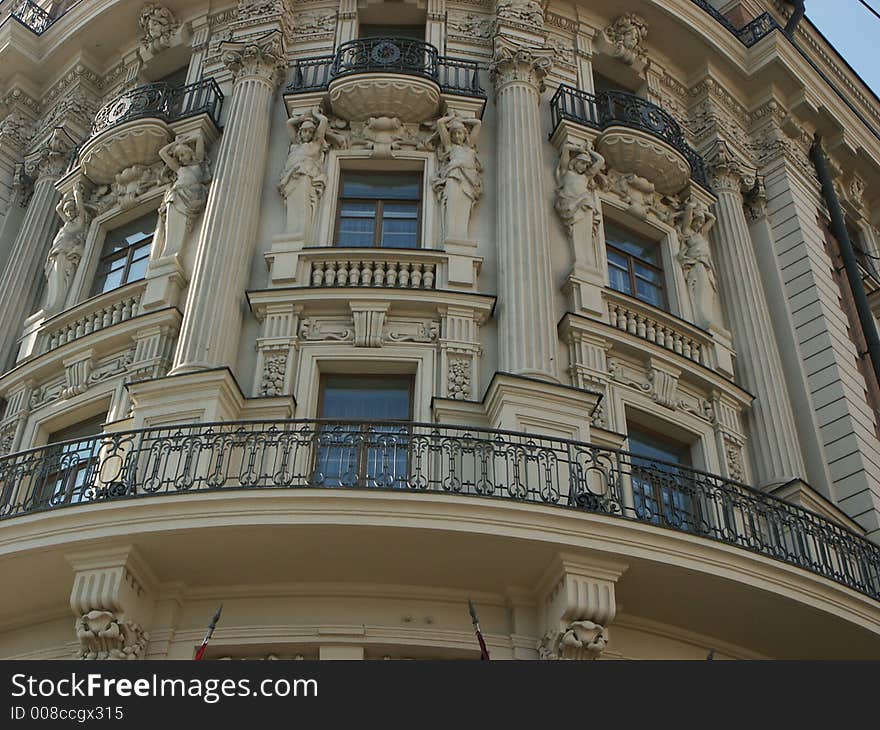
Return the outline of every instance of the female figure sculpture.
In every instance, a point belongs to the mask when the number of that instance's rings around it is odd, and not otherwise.
[[[675,219],[681,247],[678,257],[684,271],[694,310],[695,323],[706,330],[714,323],[715,319],[717,285],[712,261],[708,235],[717,218],[710,212],[704,203],[690,199],[685,205],[684,209],[676,215]]]
[[[482,166],[478,158],[476,145],[482,121],[474,118],[462,118],[454,114],[442,117],[437,123],[437,134],[439,138],[437,153],[439,168],[437,176],[433,182],[433,188],[440,196],[443,210],[444,240],[467,241],[471,213],[482,192]]]
[[[599,205],[597,190],[605,163],[605,158],[593,148],[591,142],[587,141],[581,146],[567,144],[562,149],[556,170],[556,195],[555,208],[567,229],[574,251],[575,265],[585,264],[594,268],[598,265],[594,249],[594,243],[600,221],[598,213]]]
[[[160,210],[157,238],[153,250],[164,256],[179,254],[182,249],[185,237],[191,230],[195,219],[205,207],[208,195],[207,185],[211,177],[205,157],[204,142],[199,136],[191,139],[177,139],[160,149],[159,155],[174,175],[174,180],[166,192]]]
[[[47,283],[44,312],[48,314],[56,313],[62,310],[74,274],[83,254],[85,237],[90,221],[91,215],[85,203],[82,189],[78,186],[72,192],[65,194],[55,210],[63,222],[54,239],[45,264],[44,271]]]
[[[321,112],[319,107],[315,107],[308,113],[295,116],[288,120],[287,125],[290,142],[287,160],[279,182],[279,191],[287,205],[287,234],[298,240],[305,241],[311,234],[315,210],[326,185],[324,166],[326,154],[330,146],[328,141],[329,119]]]

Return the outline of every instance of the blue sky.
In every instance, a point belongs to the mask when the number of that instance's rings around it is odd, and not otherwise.
[[[880,55],[877,50],[880,45],[880,20],[875,17],[856,0],[806,0],[806,12],[809,19],[826,37],[872,89],[876,94],[880,95]],[[874,7],[880,10],[880,0],[866,0]]]

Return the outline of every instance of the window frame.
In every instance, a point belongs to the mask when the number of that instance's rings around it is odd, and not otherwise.
[[[333,247],[340,248],[405,250],[422,250],[423,244],[424,174],[424,170],[366,170],[350,168],[344,168],[340,170],[334,218]],[[411,175],[414,181],[418,181],[418,198],[414,200],[402,199],[398,200],[381,198],[369,198],[347,197],[343,195],[346,179],[350,175],[362,175],[372,177],[379,177],[391,175]],[[382,225],[384,220],[382,214],[385,202],[416,202],[416,239],[414,247],[403,247],[383,246],[381,242]],[[374,217],[373,242],[371,246],[347,246],[339,243],[340,227],[342,212],[343,202],[376,204],[376,212]]]
[[[56,507],[64,505],[75,505],[91,501],[86,495],[89,486],[89,477],[100,460],[100,453],[108,414],[103,412],[52,432],[48,435],[44,453],[55,462],[54,467],[40,474],[30,494],[37,507]],[[64,437],[65,433],[82,427],[98,429],[90,435],[72,436]],[[77,457],[76,466],[63,466],[62,462],[70,455]],[[91,449],[84,448],[91,443]]]
[[[106,230],[96,262],[88,299],[114,291],[134,282],[145,280],[147,271],[144,276],[137,279],[128,279],[134,259],[133,254],[135,249],[139,248],[148,242],[146,256],[138,261],[145,260],[149,263],[152,253],[152,246],[155,240],[155,225],[152,233],[140,240],[114,252],[106,254],[104,252],[114,232],[131,223],[154,214],[158,226],[158,211],[150,211],[141,216],[135,218],[112,229]],[[124,257],[125,261],[121,282],[116,286],[109,289],[102,288],[98,291],[98,282],[103,278],[105,283],[110,272],[101,273],[102,265],[106,260],[114,261]]]
[[[613,220],[609,221],[603,218],[603,234],[605,241],[605,252],[606,264],[609,268],[608,281],[608,287],[620,295],[631,297],[646,305],[654,307],[668,313],[672,313],[668,288],[668,284],[666,271],[663,267],[663,257],[662,242],[640,234],[632,229]],[[609,239],[607,230],[610,226],[632,236],[637,241],[651,244],[656,248],[659,265],[650,262],[622,249]],[[648,283],[658,288],[662,299],[662,304],[658,305],[639,296],[637,286],[639,279],[635,269],[634,261],[658,274],[660,279],[660,284]],[[631,293],[619,290],[613,286],[610,269],[620,270],[619,266],[613,265],[608,255],[609,249],[627,260],[627,268],[626,272],[631,288]]]
[[[319,421],[327,420],[332,428],[358,419],[335,419],[324,415],[327,382],[332,378],[346,378],[359,381],[376,382],[392,378],[407,382],[408,414],[406,418],[384,420],[400,423],[403,427],[393,433],[403,439],[405,444],[403,454],[396,454],[391,458],[395,473],[391,487],[374,484],[377,475],[370,472],[371,457],[381,447],[371,445],[369,437],[359,439],[356,460],[355,479],[353,484],[342,484],[344,475],[341,469],[339,474],[330,476],[331,486],[339,488],[363,488],[367,489],[386,488],[398,489],[407,487],[411,463],[411,451],[408,446],[412,433],[411,424],[414,412],[415,374],[404,373],[370,374],[326,372],[319,375],[317,414]],[[323,424],[318,423],[314,429],[312,454],[311,481],[319,472],[319,466],[322,460],[321,449],[346,448],[346,446],[321,445]],[[372,424],[359,422],[356,434],[368,434]],[[401,475],[405,478],[404,483],[397,483]],[[404,472],[400,475],[400,466]],[[378,430],[373,433],[382,433]]]

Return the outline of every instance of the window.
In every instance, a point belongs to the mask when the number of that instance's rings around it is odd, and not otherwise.
[[[375,487],[381,488],[406,487],[408,478],[409,428],[405,423],[397,425],[367,423],[357,424],[350,421],[410,421],[412,412],[412,378],[404,376],[353,376],[329,375],[322,378],[319,399],[319,416],[337,423],[322,424],[316,431],[317,444],[313,482],[324,486]]]
[[[157,222],[157,213],[153,212],[108,232],[106,236],[92,291],[93,296],[109,291],[145,277],[153,237]]]
[[[660,246],[655,242],[631,231],[606,222],[605,227],[606,248],[609,271],[610,287],[616,291],[629,295],[662,309],[667,309],[667,303],[663,283],[663,275]]]
[[[32,494],[36,507],[51,507],[88,501],[92,496],[89,491],[93,482],[93,474],[101,444],[101,438],[95,438],[101,434],[105,418],[102,414],[49,435],[47,448],[38,469]]]
[[[359,38],[405,38],[419,40],[424,40],[425,36],[425,25],[401,25],[373,24],[361,23],[359,29]]]
[[[345,172],[342,177],[337,215],[336,234],[336,245],[350,247],[418,248],[420,243],[421,196],[422,178],[421,173],[385,173]]]
[[[629,450],[631,454],[631,479],[635,512],[638,518],[656,524],[662,524],[686,530],[696,530],[701,523],[694,509],[696,502],[692,474],[689,470],[690,465],[690,448],[663,436],[629,426],[628,431]]]

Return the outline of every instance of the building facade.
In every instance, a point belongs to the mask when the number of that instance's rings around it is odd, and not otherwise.
[[[880,657],[880,393],[873,351],[880,305],[880,102],[810,23],[784,30],[792,6],[776,0],[216,0],[14,2],[0,3],[0,573],[0,656],[7,658],[190,658],[218,604],[225,606],[209,655],[215,658],[476,658],[467,605],[474,599],[493,659]]]

